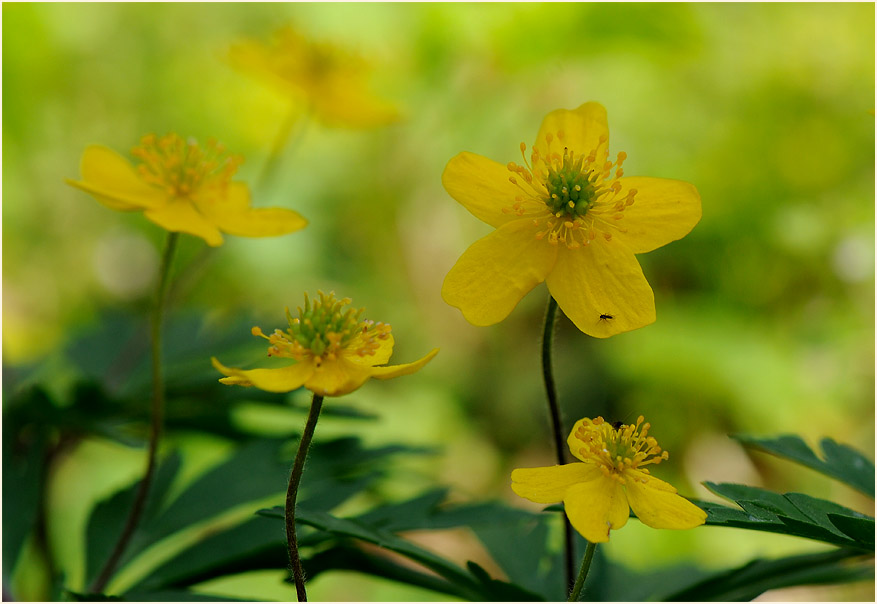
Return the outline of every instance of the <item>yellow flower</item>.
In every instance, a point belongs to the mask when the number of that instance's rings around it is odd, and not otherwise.
[[[629,506],[644,524],[654,528],[675,529],[693,528],[705,523],[706,513],[695,505],[678,495],[673,486],[650,475],[647,465],[656,464],[668,458],[668,453],[660,448],[653,437],[647,436],[650,426],[641,415],[635,424],[613,426],[599,417],[593,420],[585,417],[576,423],[567,440],[571,453],[582,462],[540,468],[514,469],[511,476],[513,492],[536,503],[554,503],[562,501],[571,523],[590,543],[609,541],[609,530],[622,528],[627,523]]]
[[[267,44],[254,40],[243,40],[231,47],[229,57],[233,66],[264,81],[291,99],[302,104],[320,120],[327,124],[351,127],[368,127],[388,123],[396,119],[398,114],[394,106],[372,94],[368,86],[369,67],[364,60],[331,44],[310,40],[293,28],[288,26],[277,30]]]
[[[470,212],[497,229],[468,248],[445,278],[441,294],[447,303],[460,309],[468,321],[476,325],[491,325],[504,319],[526,293],[544,280],[562,310],[581,331],[596,337],[605,337],[651,324],[655,319],[654,295],[634,255],[652,250],[687,235],[701,217],[700,197],[693,185],[681,181],[646,177],[624,177],[622,165],[627,155],[619,152],[614,162],[608,159],[608,124],[605,108],[591,101],[574,110],[556,110],[545,116],[528,161],[524,142],[520,146],[524,166],[512,162],[504,165],[466,151],[450,159],[442,177],[445,189]]]
[[[394,343],[390,325],[360,319],[363,310],[344,309],[351,301],[348,297],[337,301],[333,293],[326,295],[319,291],[319,299],[309,300],[306,293],[304,308],[298,307],[298,317],[293,318],[287,308],[286,314],[289,326],[287,331],[276,330],[267,337],[259,327],[253,327],[252,334],[269,340],[268,356],[294,359],[296,363],[282,368],[244,370],[225,367],[216,358],[212,359],[214,367],[227,376],[219,381],[230,385],[253,386],[269,392],[288,392],[304,386],[319,395],[338,396],[354,391],[370,378],[387,379],[416,372],[439,352],[436,348],[419,360],[408,364],[377,367],[388,362],[392,353]]]
[[[243,160],[238,156],[228,155],[222,145],[212,140],[202,147],[194,140],[185,140],[175,133],[159,137],[151,134],[143,137],[131,153],[142,162],[135,169],[128,160],[109,148],[98,145],[89,146],[82,155],[81,166],[82,180],[76,181],[68,179],[67,183],[90,194],[109,208],[124,211],[143,211],[146,218],[169,231],[188,233],[203,238],[211,247],[223,244],[222,232],[234,235],[257,237],[281,235],[302,229],[308,222],[294,211],[281,208],[254,209],[250,207],[250,193],[246,184],[230,180]]]

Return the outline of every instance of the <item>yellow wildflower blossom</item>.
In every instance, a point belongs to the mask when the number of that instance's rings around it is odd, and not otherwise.
[[[303,386],[317,394],[325,396],[341,396],[357,389],[370,378],[387,379],[416,372],[439,352],[435,349],[414,363],[391,366],[379,366],[389,361],[394,344],[390,324],[359,319],[364,309],[343,309],[352,302],[348,297],[337,301],[333,293],[326,295],[319,291],[319,299],[309,300],[306,293],[304,308],[298,307],[298,317],[292,317],[287,308],[286,313],[289,327],[286,331],[276,330],[267,337],[258,326],[252,329],[253,334],[269,341],[268,356],[294,359],[296,363],[282,368],[244,370],[225,367],[216,358],[212,359],[214,367],[226,376],[219,381],[230,385],[253,386],[269,392],[288,392]]]
[[[565,511],[573,527],[592,543],[608,541],[610,529],[619,529],[627,523],[630,507],[643,523],[653,528],[674,529],[688,529],[704,524],[706,512],[679,495],[673,486],[652,476],[646,466],[666,460],[669,456],[648,433],[650,426],[641,415],[634,424],[615,426],[604,421],[602,417],[581,419],[576,423],[567,440],[571,453],[582,462],[538,468],[514,469],[511,476],[513,491],[520,496],[538,503],[564,502]]]
[[[300,103],[318,119],[330,125],[353,127],[368,127],[388,123],[396,119],[398,114],[394,106],[371,93],[368,86],[369,67],[364,60],[332,44],[310,40],[294,28],[287,26],[275,31],[268,44],[255,40],[243,40],[231,46],[229,57],[231,64],[243,72],[257,77],[275,88],[285,96]]]
[[[554,110],[545,117],[528,160],[524,142],[520,146],[524,166],[512,162],[504,165],[466,151],[449,160],[442,179],[448,193],[478,218],[497,229],[468,248],[445,278],[441,294],[447,303],[460,309],[468,321],[476,325],[493,325],[506,317],[525,294],[544,280],[561,309],[581,331],[596,337],[607,337],[652,323],[655,319],[654,295],[635,257],[687,235],[701,217],[700,197],[694,186],[686,182],[657,178],[623,176],[626,153],[619,153],[614,161],[609,161],[607,116],[604,107],[591,101],[574,110]]]
[[[306,226],[307,221],[294,211],[282,208],[268,208],[258,209],[250,207],[250,193],[246,184],[231,180],[242,161],[239,156],[228,155],[222,145],[212,140],[203,146],[191,139],[187,141],[175,133],[159,137],[152,134],[143,137],[131,154],[142,162],[136,168],[120,154],[104,146],[92,145],[86,148],[81,161],[81,181],[67,179],[67,183],[90,194],[109,208],[122,211],[143,211],[146,218],[169,231],[187,233],[203,238],[211,247],[223,244],[222,232],[234,235],[257,237],[275,236],[293,232]]]

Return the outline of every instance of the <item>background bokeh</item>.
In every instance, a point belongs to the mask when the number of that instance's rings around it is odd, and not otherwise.
[[[440,177],[448,158],[465,149],[504,162],[516,159],[519,142],[531,144],[544,113],[595,99],[608,108],[612,151],[627,151],[626,173],[694,182],[703,198],[703,220],[687,238],[639,257],[655,293],[658,319],[654,325],[606,340],[592,340],[561,319],[556,344],[556,377],[567,424],[585,415],[632,421],[643,413],[671,457],[660,474],[689,495],[710,498],[700,481],[740,482],[811,493],[872,514],[874,502],[807,470],[744,452],[727,434],[799,433],[811,443],[826,435],[870,453],[874,446],[874,4],[4,4],[3,9],[3,366],[36,366],[49,388],[62,392],[71,382],[69,363],[60,352],[75,337],[96,328],[108,312],[135,314],[148,307],[164,233],[139,215],[112,212],[63,182],[78,177],[78,159],[87,144],[101,143],[125,153],[148,131],[217,138],[247,159],[238,176],[253,185],[255,205],[292,207],[311,221],[304,231],[263,241],[231,237],[213,252],[193,237],[182,237],[172,313],[201,315],[206,329],[250,342],[246,325],[282,326],[284,306],[298,306],[303,291],[334,290],[393,326],[397,344],[394,361],[407,362],[438,346],[442,353],[417,376],[368,386],[348,397],[350,404],[381,415],[368,425],[328,421],[317,427],[317,438],[357,431],[364,441],[440,445],[440,456],[411,462],[387,488],[408,495],[432,483],[449,484],[457,501],[498,498],[535,510],[508,489],[511,468],[552,464],[539,362],[539,333],[548,290],[538,286],[502,324],[474,328],[440,298],[441,279],[468,245],[490,231],[444,192]],[[291,22],[309,35],[356,50],[374,65],[373,91],[398,105],[403,118],[387,126],[353,131],[310,122],[298,144],[285,150],[273,180],[256,182],[289,108],[288,99],[228,65],[228,46],[242,36],[260,38]],[[821,547],[809,541],[714,528],[668,534],[630,524],[604,548],[609,557],[641,569],[685,559],[713,567]],[[54,469],[51,508],[62,517],[52,536],[73,578],[81,567],[81,525],[92,502],[140,473],[143,453],[94,438],[81,444]],[[314,581],[314,599],[408,599],[406,588],[348,573],[329,574]],[[293,595],[274,573],[211,585],[207,591],[283,599]],[[221,441],[180,433],[190,479],[220,459],[229,447]],[[425,545],[461,561],[482,556],[473,538],[459,531],[423,536]],[[791,599],[871,599],[874,584],[780,594]],[[240,418],[259,427],[298,427],[300,413],[267,417],[254,407]],[[17,580],[40,596],[39,582],[23,570]]]

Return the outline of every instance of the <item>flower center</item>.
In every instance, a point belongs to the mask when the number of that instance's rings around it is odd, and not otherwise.
[[[593,420],[586,419],[573,436],[582,444],[578,451],[582,457],[600,466],[606,476],[610,476],[622,483],[626,482],[624,475],[625,469],[640,470],[648,475],[649,471],[643,467],[652,464],[657,464],[669,457],[668,452],[661,449],[656,440],[648,435],[650,424],[644,421],[643,416],[639,416],[635,424],[621,425],[617,427],[604,421],[602,417],[598,417]]]
[[[141,178],[149,184],[162,189],[171,197],[191,200],[198,194],[207,191],[223,193],[243,160],[240,156],[227,154],[224,146],[211,138],[203,148],[193,139],[185,140],[177,134],[172,133],[161,137],[150,134],[143,137],[139,145],[132,150],[132,154],[143,162],[137,167]]]
[[[597,199],[600,193],[597,174],[583,169],[586,165],[586,159],[583,155],[575,158],[574,154],[565,148],[561,163],[548,165],[545,186],[548,194],[544,201],[552,214],[573,218],[585,215],[590,207]]]
[[[564,145],[561,152],[551,150],[564,142],[565,134],[560,131],[546,136],[546,155],[542,155],[538,148],[534,147],[528,160],[525,154],[527,144],[521,143],[520,148],[524,163],[523,167],[511,161],[507,167],[514,175],[508,179],[520,189],[522,194],[516,196],[512,205],[502,209],[506,212],[533,218],[534,225],[540,227],[535,236],[555,245],[562,241],[570,250],[588,246],[600,234],[608,243],[614,231],[627,232],[619,223],[625,209],[634,203],[636,189],[624,190],[622,165],[628,154],[619,152],[615,162],[606,161],[601,163],[598,158],[609,154],[602,148],[608,143],[607,137],[601,136],[596,147],[586,154],[581,154]]]
[[[345,69],[354,69],[355,60],[348,56],[339,48],[329,43],[309,40],[298,31],[288,26],[277,31],[274,38],[271,59],[277,74],[288,81],[301,86],[317,86],[335,76]]]
[[[312,358],[319,366],[324,360],[336,360],[340,350],[349,349],[360,357],[374,355],[380,346],[380,340],[386,340],[392,330],[389,324],[360,319],[364,309],[343,308],[353,301],[348,298],[337,300],[331,291],[328,295],[318,291],[319,299],[310,300],[306,293],[304,308],[298,307],[298,317],[293,317],[287,308],[286,313],[289,327],[285,332],[278,329],[267,337],[259,327],[252,327],[252,333],[269,341],[268,355],[292,358],[300,361]]]

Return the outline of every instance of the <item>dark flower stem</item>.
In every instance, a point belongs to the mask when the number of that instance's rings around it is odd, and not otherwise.
[[[295,530],[295,508],[298,489],[309,449],[322,406],[323,397],[315,392],[291,472],[286,498],[285,517],[286,533],[291,573],[294,581],[299,602],[306,602],[305,578],[299,554]]]
[[[542,344],[542,368],[547,397],[548,409],[551,422],[551,428],[554,442],[557,464],[561,465],[565,463],[564,446],[564,434],[552,368],[552,347],[555,329],[558,306],[556,301],[550,294],[544,320]],[[572,526],[564,513],[565,557],[565,591],[571,585],[574,569],[573,551],[574,547]]]
[[[568,602],[577,602],[579,597],[587,576],[596,547],[596,543],[591,543],[589,542],[587,546],[576,582],[568,598]]]
[[[161,340],[164,309],[169,283],[170,268],[180,233],[169,232],[162,259],[152,314],[151,331],[151,348],[153,393],[151,415],[151,426],[148,449],[147,467],[143,478],[139,484],[131,510],[118,540],[108,559],[89,589],[90,593],[101,593],[112,576],[140,520],[147,498],[156,467],[157,451],[163,425],[164,409],[164,389],[161,362]]]

